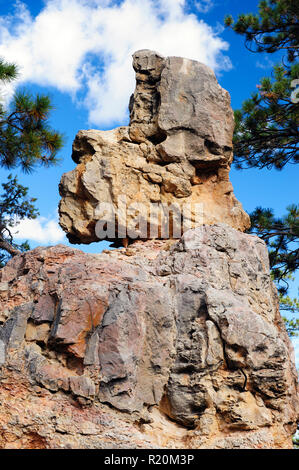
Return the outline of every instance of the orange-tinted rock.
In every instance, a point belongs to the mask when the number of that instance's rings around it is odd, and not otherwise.
[[[36,249],[17,256],[1,270],[0,309],[4,312],[0,327],[0,448],[112,448],[156,448],[290,448],[298,417],[298,386],[292,347],[279,313],[277,295],[270,277],[267,249],[263,241],[254,236],[244,234],[222,224],[187,231],[179,242],[159,241],[136,242],[129,248],[93,255],[61,246]]]
[[[60,184],[61,199],[59,209],[61,226],[66,233],[71,243],[89,243],[106,238],[120,243],[121,239],[132,239],[179,238],[185,230],[205,224],[225,223],[244,232],[250,225],[250,219],[234,195],[232,185],[229,179],[229,172],[233,157],[232,139],[234,127],[234,120],[229,93],[219,85],[213,71],[205,65],[195,61],[178,57],[163,57],[153,51],[143,50],[135,53],[133,57],[133,66],[136,73],[136,89],[130,100],[130,125],[107,131],[91,130],[80,130],[74,140],[72,157],[77,165],[75,169],[63,175]],[[172,219],[164,215],[172,205],[180,213]],[[108,229],[97,230],[95,225],[99,222]],[[168,222],[170,226],[165,234],[165,226]]]

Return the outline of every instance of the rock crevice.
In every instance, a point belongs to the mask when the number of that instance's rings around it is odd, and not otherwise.
[[[63,175],[60,185],[60,223],[72,243],[88,243],[106,238],[115,241],[123,238],[140,239],[165,238],[180,238],[186,227],[193,228],[204,223],[211,224],[222,222],[242,231],[250,226],[249,218],[235,197],[228,177],[233,155],[232,140],[234,121],[228,92],[220,87],[212,70],[198,62],[178,57],[164,57],[152,51],[142,50],[133,55],[133,66],[136,73],[136,89],[130,100],[130,125],[107,131],[88,130],[79,132],[74,140],[72,157],[77,166],[74,170]],[[166,208],[174,204],[183,215],[183,206],[190,205],[189,213],[184,212],[185,224],[181,218],[174,217],[167,235],[163,231],[163,219]],[[96,233],[95,226],[98,219],[115,226],[115,231]],[[126,199],[126,224],[119,213],[123,210],[120,200],[124,195]],[[153,220],[154,205],[162,207],[160,220]],[[139,213],[139,219],[144,221],[146,228],[142,229],[136,220],[137,208]],[[111,205],[111,210],[107,211],[107,205]]]
[[[118,447],[215,448],[283,448],[292,446],[291,438],[298,418],[298,385],[291,344],[279,314],[277,295],[269,274],[268,255],[264,242],[254,236],[244,234],[224,224],[218,224],[187,231],[180,241],[172,243],[159,241],[136,242],[129,248],[91,255],[63,246],[36,249],[16,257],[1,270],[0,297],[1,308],[0,343],[0,422],[4,433],[0,439],[0,447],[30,447],[29,433],[36,433],[45,447],[111,448],[112,443]]]
[[[229,94],[220,87],[213,72],[202,63],[178,57],[164,57],[147,49],[133,54],[133,65],[136,75],[136,89],[130,100],[130,125],[109,131],[79,131],[73,145],[73,160],[78,166],[61,178],[60,223],[72,243],[88,243],[106,238],[127,247],[92,255],[61,245],[29,251],[14,257],[0,272],[0,448],[290,448],[298,419],[298,385],[292,346],[280,315],[278,297],[270,276],[267,246],[259,238],[243,233],[249,225],[249,218],[235,197],[228,177],[233,154],[232,141],[234,123]]]

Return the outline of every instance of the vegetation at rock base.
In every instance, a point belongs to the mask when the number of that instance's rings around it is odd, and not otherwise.
[[[259,14],[240,14],[236,22],[229,14],[225,19],[226,26],[231,28],[238,34],[244,36],[246,49],[254,53],[263,53],[274,54],[278,61],[273,67],[272,75],[262,78],[257,86],[258,91],[253,93],[243,104],[241,109],[235,111],[236,128],[234,134],[234,142],[235,164],[238,169],[249,168],[264,168],[282,170],[286,165],[299,163],[298,141],[299,133],[299,88],[295,88],[299,85],[299,3],[294,0],[264,0],[259,3]],[[251,215],[252,226],[251,231],[265,240],[270,251],[270,262],[273,278],[277,283],[280,295],[281,310],[299,314],[299,300],[287,297],[289,277],[298,269],[299,261],[298,239],[299,233],[299,206],[293,204],[287,207],[287,214],[281,218],[275,217],[272,209],[258,207]],[[299,331],[299,319],[285,319],[289,334],[294,335]]]
[[[9,106],[0,101],[0,166],[6,169],[20,167],[26,174],[32,171],[39,165],[49,166],[57,163],[57,154],[63,144],[63,136],[49,126],[49,118],[50,112],[53,108],[50,99],[47,95],[39,95],[33,96],[25,90],[14,94]],[[28,243],[18,244],[14,242],[12,230],[24,218],[34,219],[39,213],[35,207],[36,198],[28,198],[28,189],[17,182],[17,177],[9,174],[6,182],[2,183],[3,193],[0,200],[0,265],[5,264],[10,257],[29,248]],[[18,76],[18,70],[16,65],[0,59],[0,85],[16,80]]]

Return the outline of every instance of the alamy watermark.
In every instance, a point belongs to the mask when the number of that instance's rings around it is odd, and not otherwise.
[[[143,203],[135,202],[128,204],[126,195],[119,195],[116,205],[107,202],[99,203],[95,211],[94,216],[97,221],[95,228],[96,236],[100,239],[123,239],[127,238],[132,239],[148,239],[157,238],[161,239],[176,238],[181,238],[182,234],[188,230],[203,225],[203,204],[188,202],[180,205],[176,203],[171,204],[163,203]]]

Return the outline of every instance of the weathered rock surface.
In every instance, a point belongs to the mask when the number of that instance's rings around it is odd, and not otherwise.
[[[278,310],[277,294],[269,276],[268,255],[264,242],[254,236],[244,234],[223,224],[188,230],[180,241],[138,241],[129,248],[92,255],[60,245],[48,248],[39,248],[15,257],[1,272],[0,295],[0,448],[11,448],[286,448],[291,446],[291,436],[295,429],[298,416],[298,388],[292,348]]]
[[[101,235],[95,233],[95,225],[98,219],[118,224],[114,234],[107,236],[111,240],[121,238],[176,238],[171,227],[169,235],[164,236],[162,220],[148,222],[156,204],[163,214],[172,203],[180,209],[190,203],[190,211],[184,215],[191,229],[203,223],[208,224],[223,222],[243,232],[250,224],[249,218],[235,197],[228,177],[233,156],[232,141],[234,122],[229,93],[220,87],[212,70],[199,62],[177,57],[164,58],[155,52],[144,50],[133,54],[133,65],[136,75],[136,89],[130,100],[130,126],[107,131],[89,130],[79,132],[74,140],[72,158],[78,164],[74,170],[63,175],[60,185],[60,223],[72,243],[89,243],[105,237],[105,233]],[[136,221],[136,209],[146,225],[144,234]],[[126,194],[126,224],[123,220],[123,206],[120,198]],[[175,218],[174,224],[182,233],[185,229],[180,219]],[[113,212],[99,206],[104,203],[111,205]],[[201,204],[200,212],[196,208],[196,204]],[[127,233],[123,233],[125,225]]]

